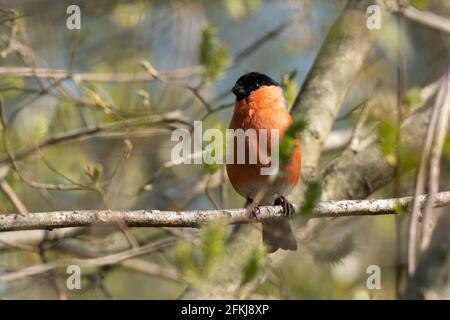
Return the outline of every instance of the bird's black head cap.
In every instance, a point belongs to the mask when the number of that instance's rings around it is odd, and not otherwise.
[[[237,101],[241,100],[249,96],[251,92],[258,89],[263,86],[280,86],[280,84],[268,76],[264,74],[256,72],[252,72],[242,75],[237,81],[232,90],[235,96]]]

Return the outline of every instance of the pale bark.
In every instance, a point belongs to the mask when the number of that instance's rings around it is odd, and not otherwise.
[[[246,209],[207,210],[181,211],[140,210],[136,211],[94,210],[59,211],[22,214],[14,214],[0,215],[0,231],[10,231],[48,229],[97,225],[113,225],[121,222],[130,227],[189,227],[196,228],[218,219],[222,219],[230,224],[245,224],[285,218],[281,206],[261,206],[254,214],[249,214]],[[411,196],[398,199],[350,200],[334,201],[324,201],[318,203],[311,218],[376,215],[395,214],[397,205],[407,207],[411,201]],[[450,191],[438,193],[433,204],[434,207],[442,207],[450,204]],[[418,198],[420,204],[424,203],[427,195],[423,195]]]

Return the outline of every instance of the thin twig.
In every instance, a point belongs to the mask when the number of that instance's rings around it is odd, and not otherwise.
[[[78,141],[82,141],[96,136],[105,131],[115,131],[121,129],[135,128],[140,126],[153,124],[152,125],[182,126],[189,128],[191,127],[191,123],[181,117],[178,112],[163,114],[162,115],[148,116],[124,120],[112,123],[105,123],[56,134],[37,144],[36,146],[12,152],[14,160],[18,161],[30,156],[47,147],[57,145],[63,143],[68,143]],[[11,156],[2,156],[0,159],[0,164],[11,162]]]
[[[395,136],[395,156],[393,197],[400,198],[402,189],[402,164],[403,160],[402,155],[401,126],[403,122],[403,115],[406,93],[406,64],[404,54],[403,36],[404,28],[404,18],[398,14],[396,18],[397,26],[397,37],[398,44],[396,49],[397,57],[397,90]],[[395,217],[395,291],[396,297],[400,297],[402,274],[403,276],[402,257],[404,245],[402,234],[404,217],[402,214]],[[400,10],[402,10],[402,8],[399,4]]]
[[[0,188],[13,205],[17,211],[18,212],[23,215],[27,214],[29,212],[28,210],[22,201],[19,197],[6,180],[2,179],[0,181]]]
[[[146,82],[155,80],[153,76],[146,72],[132,73],[71,73],[70,71],[44,68],[38,68],[34,69],[27,67],[0,67],[0,75],[5,76],[30,77],[35,77],[47,79],[48,78],[52,78],[56,80],[71,77],[77,82],[80,81],[97,82],[120,83]],[[159,74],[169,78],[175,78],[173,79],[183,78],[199,74],[202,69],[200,65],[195,67],[191,67],[176,69],[168,71],[161,71]]]
[[[449,77],[450,71],[450,55],[449,57],[447,71],[444,77],[445,95],[439,114],[439,120],[436,127],[434,140],[430,156],[430,165],[428,179],[428,190],[429,196],[425,205],[423,213],[423,222],[421,228],[421,234],[422,238],[420,247],[422,252],[427,248],[431,239],[431,230],[430,226],[431,222],[431,212],[433,200],[439,189],[440,169],[440,164],[443,148],[447,134],[448,125],[450,113]]]
[[[411,6],[410,6],[403,9],[400,13],[409,19],[435,29],[448,33],[450,33],[450,19],[440,16],[431,12],[418,10]]]
[[[47,263],[36,265],[0,275],[0,283],[5,282],[9,282],[21,279],[25,277],[41,274],[63,267],[70,265],[77,265],[80,267],[97,267],[116,264],[131,258],[139,256],[164,249],[173,245],[175,241],[171,239],[145,245],[138,248],[97,258],[87,259],[69,258],[51,261]]]
[[[420,165],[416,177],[414,196],[411,213],[411,218],[409,227],[408,242],[408,271],[409,275],[414,274],[416,263],[416,251],[417,229],[418,217],[419,219],[421,205],[419,201],[419,196],[424,190],[426,175],[426,170],[429,160],[435,134],[435,130],[439,119],[441,107],[444,103],[446,99],[448,84],[448,70],[445,77],[443,77],[430,117],[430,119],[423,147],[422,155]]]
[[[49,280],[59,300],[67,300],[67,295],[64,289],[60,284],[58,280],[57,276],[53,270],[48,270]],[[39,256],[41,260],[42,263],[46,264],[48,263],[48,259],[43,245],[43,241],[39,246]]]

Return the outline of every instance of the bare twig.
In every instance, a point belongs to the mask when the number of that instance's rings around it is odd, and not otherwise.
[[[419,23],[438,30],[448,33],[450,33],[450,19],[440,16],[431,12],[425,11],[421,11],[411,6],[410,6],[403,9],[400,13],[409,19]]]
[[[57,296],[59,300],[67,300],[67,295],[64,288],[61,286],[58,280],[57,276],[53,270],[48,271],[48,272],[50,283],[54,290],[56,295]],[[48,263],[48,259],[45,250],[42,242],[39,247],[39,256],[41,260],[41,262],[45,264]]]
[[[32,77],[45,78],[43,79],[51,78],[56,80],[61,79],[65,79],[71,77],[76,81],[104,82],[117,83],[121,83],[126,82],[130,83],[137,82],[143,82],[154,81],[155,79],[152,75],[146,72],[134,73],[71,73],[71,71],[42,68],[33,69],[28,67],[0,67],[0,75],[5,76]],[[182,78],[200,74],[202,69],[200,65],[196,67],[191,67],[161,72],[158,74],[171,78]]]
[[[170,268],[166,266],[162,266],[156,263],[155,263],[141,259],[136,258],[134,259],[129,259],[121,262],[120,266],[149,275],[168,280],[179,282],[182,280],[182,276],[177,271],[175,268]]]
[[[19,197],[6,180],[2,179],[0,179],[0,188],[10,201],[18,212],[23,215],[27,214],[28,210],[24,204]]]
[[[350,142],[353,130],[350,128],[343,128],[345,129],[340,129],[332,131],[328,136],[325,142],[323,147],[324,151],[330,151],[342,148],[344,147]]]
[[[403,120],[403,114],[406,92],[406,64],[404,54],[403,36],[404,26],[404,18],[398,14],[396,18],[397,26],[397,41],[398,43],[396,48],[397,58],[397,90],[396,113],[395,136],[395,156],[393,197],[400,199],[402,187],[402,163],[403,159],[402,154],[401,127]],[[395,290],[397,298],[400,294],[400,289],[403,271],[402,262],[401,264],[404,245],[403,238],[402,236],[404,216],[400,215],[395,217]],[[401,11],[403,9],[399,6]]]
[[[62,229],[56,229],[51,231],[43,230],[29,230],[25,231],[5,232],[0,233],[0,250],[7,248],[18,248],[22,250],[31,251],[35,252],[38,245],[43,241],[54,241],[56,242],[67,237],[73,236],[79,233],[81,228],[66,228]]]
[[[15,271],[0,275],[0,282],[10,282],[26,277],[44,273],[63,267],[74,264],[83,267],[98,267],[108,265],[116,264],[131,258],[158,251],[173,245],[176,241],[172,240],[165,240],[157,243],[152,243],[139,247],[139,248],[126,251],[97,258],[87,259],[81,259],[71,258],[56,260],[50,262],[32,266]]]
[[[236,64],[240,62],[249,55],[256,51],[258,49],[264,44],[268,41],[274,38],[287,29],[293,22],[298,20],[302,18],[308,11],[301,10],[299,13],[295,14],[288,19],[284,22],[279,25],[265,34],[263,36],[252,43],[247,47],[233,57],[229,64],[229,68]]]
[[[448,70],[446,76],[443,77],[441,86],[438,92],[429,121],[422,154],[421,161],[416,177],[414,196],[411,212],[411,218],[409,227],[408,242],[408,274],[411,275],[414,273],[416,264],[416,252],[417,230],[417,225],[421,206],[419,202],[419,195],[424,191],[426,176],[426,170],[429,160],[437,125],[439,121],[440,113],[446,99],[448,88],[449,79],[448,78]]]
[[[429,195],[423,213],[423,222],[421,228],[421,234],[422,238],[421,243],[421,251],[425,250],[428,246],[431,239],[431,227],[430,229],[431,212],[433,200],[439,189],[440,169],[440,164],[443,148],[447,134],[448,125],[450,113],[450,97],[449,93],[450,89],[449,84],[450,64],[450,60],[449,60],[446,74],[444,78],[445,97],[439,112],[439,119],[435,131],[435,135],[433,145],[431,149],[429,174],[428,179],[428,189]],[[449,55],[448,59],[450,59]]]
[[[190,128],[191,124],[188,120],[183,118],[178,112],[174,112],[161,115],[148,116],[124,120],[113,123],[98,124],[93,126],[77,129],[70,131],[57,134],[41,142],[34,147],[29,148],[16,151],[13,152],[14,160],[18,161],[34,154],[40,150],[50,146],[78,141],[82,141],[96,136],[105,131],[116,131],[120,129],[135,128],[139,126],[150,125],[150,124],[155,125],[159,124],[167,126],[175,126],[180,125],[184,127]],[[0,157],[0,164],[5,163],[10,163],[12,159],[8,156]]]

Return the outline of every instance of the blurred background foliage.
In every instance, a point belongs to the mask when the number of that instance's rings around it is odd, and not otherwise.
[[[11,150],[32,148],[50,137],[79,128],[117,122],[130,118],[179,112],[187,119],[204,120],[203,128],[225,128],[231,118],[233,97],[229,91],[239,75],[252,70],[271,75],[283,84],[289,105],[291,105],[329,29],[343,5],[343,1],[321,0],[302,1],[298,0],[145,1],[0,0],[0,9],[13,8],[17,17],[17,39],[32,48],[36,66],[58,70],[72,70],[76,73],[152,73],[179,69],[188,74],[175,80],[115,82],[78,81],[76,77],[61,80],[64,93],[48,80],[39,83],[32,77],[0,76],[0,89],[9,125],[8,139]],[[65,191],[34,188],[20,179],[14,170],[7,171],[5,178],[30,211],[107,208],[120,209],[201,209],[242,207],[244,200],[227,184],[220,184],[224,175],[222,166],[183,165],[172,166],[168,163],[172,146],[170,131],[158,130],[146,124],[118,131],[107,132],[89,139],[47,147],[20,161],[20,169],[34,180],[43,183],[77,185],[79,190]],[[390,299],[394,297],[394,217],[343,218],[324,224],[320,231],[278,268],[267,270],[268,277],[251,297],[288,298],[323,298]],[[187,285],[208,276],[208,271],[222,259],[228,228],[219,222],[202,229],[198,237],[196,231],[140,228],[128,230],[140,244],[174,236],[180,239],[174,247],[133,259],[133,263],[83,270],[82,291],[68,291],[69,298],[93,298],[158,299],[177,298]],[[385,156],[394,162],[396,87],[396,52],[399,41],[404,45],[407,68],[407,112],[423,107],[419,89],[441,77],[444,63],[445,39],[439,32],[408,21],[400,34],[392,17],[383,26],[381,36],[348,96],[340,116],[348,115],[335,123],[335,130],[350,129],[358,118],[358,112],[350,112],[355,105],[366,100],[371,103],[369,125],[374,124]],[[66,256],[95,257],[127,246],[126,235],[93,226],[79,236],[45,246],[47,258],[51,260]],[[55,294],[48,275],[21,281],[0,290],[6,297],[37,298],[54,298]],[[13,269],[43,262],[37,253],[1,248],[0,268]],[[411,195],[414,175],[406,169],[417,166],[418,154],[413,150],[404,150],[402,195]],[[261,274],[266,265],[265,254],[258,249],[243,271],[243,285]],[[445,0],[415,0],[413,6],[449,17],[450,3]],[[369,291],[366,287],[366,268],[373,263],[382,268],[382,290]],[[8,51],[8,43],[3,40],[0,44],[0,66],[27,66],[27,61]],[[77,3],[81,8],[81,32],[66,29],[66,7]],[[295,16],[300,16],[291,25],[250,52],[243,51],[252,43]],[[450,139],[446,141],[442,189],[449,189]],[[305,212],[309,214],[320,193],[319,184],[312,183]],[[0,193],[0,211],[5,214],[15,212],[14,206]],[[339,148],[326,152],[322,158],[323,167],[343,151]],[[392,184],[376,192],[372,197],[392,197]],[[0,25],[2,40],[10,35],[11,24]],[[192,94],[199,87],[206,104]],[[62,280],[66,276],[61,268],[57,273]],[[1,156],[5,158],[7,152],[1,144]],[[207,113],[217,107],[219,112]]]

